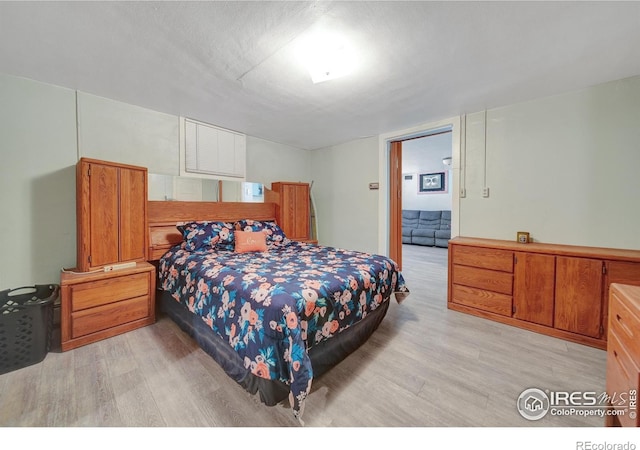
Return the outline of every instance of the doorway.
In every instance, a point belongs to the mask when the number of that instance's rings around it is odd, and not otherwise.
[[[381,236],[388,251],[388,255],[402,267],[402,225],[403,191],[405,181],[414,183],[415,188],[419,190],[420,175],[427,175],[434,172],[430,172],[428,167],[416,169],[411,180],[405,180],[405,173],[403,169],[403,143],[406,147],[410,141],[446,134],[450,135],[450,151],[449,155],[452,159],[452,163],[446,170],[441,158],[438,167],[432,160],[433,170],[438,169],[445,174],[451,214],[451,237],[457,236],[458,224],[459,189],[457,181],[460,174],[457,163],[460,159],[460,121],[458,117],[454,120],[447,121],[393,135],[381,136],[381,157],[385,158],[381,162],[386,170],[384,176],[388,181],[388,192],[382,193],[385,197],[385,208],[381,211],[385,216],[380,219],[381,231]]]

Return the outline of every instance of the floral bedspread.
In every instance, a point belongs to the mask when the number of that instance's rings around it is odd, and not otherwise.
[[[238,253],[211,249],[191,251],[176,246],[159,261],[159,288],[170,292],[174,298],[200,317],[240,355],[246,367],[256,376],[284,382],[290,386],[290,401],[295,416],[301,418],[305,399],[310,391],[313,373],[307,349],[353,325],[386,302],[394,293],[399,303],[409,292],[395,262],[387,257],[291,241],[286,244],[265,252]]]

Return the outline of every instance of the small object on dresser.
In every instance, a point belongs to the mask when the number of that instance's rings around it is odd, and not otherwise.
[[[528,232],[521,231],[517,232],[517,241],[520,243],[525,244],[530,242],[530,236],[529,232]]]

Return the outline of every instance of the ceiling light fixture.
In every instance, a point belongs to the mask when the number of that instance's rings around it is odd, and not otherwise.
[[[355,64],[355,59],[353,50],[345,38],[336,34],[322,33],[318,33],[308,37],[302,41],[298,49],[298,54],[311,76],[313,83],[318,83],[345,76],[349,74],[353,71]]]

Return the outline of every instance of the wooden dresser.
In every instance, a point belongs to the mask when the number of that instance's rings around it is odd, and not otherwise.
[[[607,334],[609,287],[613,283],[640,285],[640,251],[535,243],[520,244],[514,241],[458,237],[449,241],[448,308],[556,337],[603,349],[607,348]]]
[[[307,183],[293,182],[273,182],[271,190],[274,195],[266,200],[276,202],[276,221],[289,239],[307,242],[318,243],[310,237],[310,185]]]
[[[640,287],[636,286],[614,283],[610,287],[606,382],[606,390],[609,401],[609,409],[617,410],[621,415],[607,415],[605,422],[606,426],[627,426],[636,427],[640,426],[637,401],[638,391],[640,387]]]
[[[77,230],[77,267],[61,273],[61,346],[64,351],[150,324],[155,322],[155,267],[148,263],[147,168],[104,161],[82,158],[77,164],[76,176]],[[134,267],[118,268],[127,263]]]

